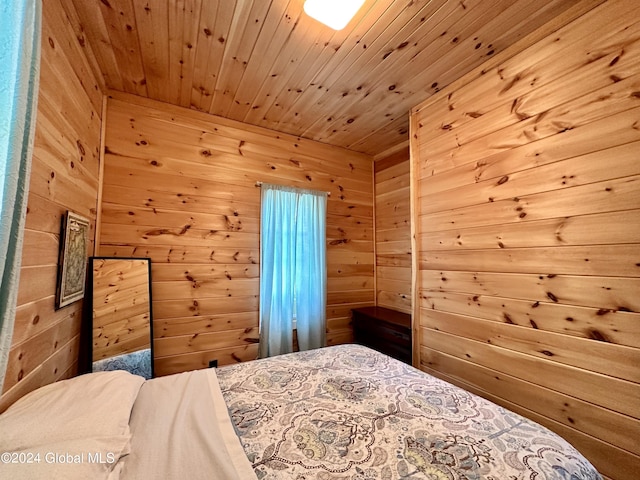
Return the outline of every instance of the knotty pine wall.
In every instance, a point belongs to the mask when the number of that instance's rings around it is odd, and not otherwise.
[[[94,77],[90,66],[91,52],[85,49],[81,37],[77,37],[78,24],[66,0],[47,0],[43,2],[42,45],[37,119],[17,310],[13,340],[0,405],[0,412],[28,392],[59,379],[75,375],[77,367],[82,300],[56,311],[54,305],[61,216],[67,210],[72,210],[91,219],[92,231],[95,225],[99,170],[99,156],[102,102],[101,83]],[[87,256],[93,251],[93,230],[90,245]]]
[[[410,183],[410,159],[408,146],[399,151],[376,160],[374,165],[375,201],[376,265],[376,305],[408,313],[412,313],[411,292],[411,275],[412,269],[411,248]]]
[[[420,340],[420,367],[521,413],[553,429],[575,444],[606,476],[618,480],[636,479],[640,467],[640,200],[640,4],[632,0],[609,1],[521,52],[517,45],[416,108],[412,115],[412,178],[414,190],[419,298],[413,316]]]
[[[161,375],[207,366],[210,359],[218,359],[221,365],[255,358],[257,354],[259,282],[259,227],[260,189],[254,185],[261,181],[329,191],[327,222],[328,293],[327,325],[329,345],[351,341],[350,309],[374,304],[373,207],[373,160],[368,156],[131,95],[114,92],[108,101],[100,242],[100,255],[148,256],[152,259],[153,297],[156,372]]]

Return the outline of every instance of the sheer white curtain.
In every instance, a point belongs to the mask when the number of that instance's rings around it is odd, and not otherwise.
[[[326,343],[326,230],[326,193],[304,193],[298,196],[295,278],[297,337],[300,351],[323,347]]]
[[[0,386],[3,384],[14,325],[24,229],[29,183],[38,90],[40,49],[41,0],[0,0],[0,214],[0,269],[2,276],[0,287]]]
[[[291,352],[293,348],[293,318],[296,317],[299,350],[306,350],[325,346],[326,339],[326,193],[275,185],[263,184],[261,198],[261,262],[260,285],[260,358]]]

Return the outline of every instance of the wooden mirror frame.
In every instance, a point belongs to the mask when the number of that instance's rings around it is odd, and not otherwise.
[[[150,367],[151,371],[151,378],[155,377],[154,354],[153,317],[151,275],[151,259],[147,257],[124,257],[102,256],[90,256],[88,262],[86,291],[84,309],[79,369],[79,373],[91,373],[93,369],[94,340],[93,336],[94,322],[94,270],[96,261],[108,260],[145,261],[147,266],[149,309],[148,313],[149,317],[149,344],[151,363]]]

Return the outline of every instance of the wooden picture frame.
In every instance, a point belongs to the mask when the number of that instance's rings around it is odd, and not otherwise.
[[[63,217],[62,222],[58,268],[58,277],[56,293],[56,310],[61,308],[77,301],[84,297],[86,271],[87,265],[87,251],[89,239],[90,220],[71,211],[67,211]]]

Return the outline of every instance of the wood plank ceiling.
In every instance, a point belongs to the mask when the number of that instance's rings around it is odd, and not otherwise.
[[[77,33],[79,42],[88,43],[93,53],[94,66],[107,88],[131,93],[374,155],[380,154],[408,140],[408,111],[415,105],[581,0],[369,0],[344,30],[336,32],[305,15],[302,0],[71,0],[79,17],[81,28]]]

